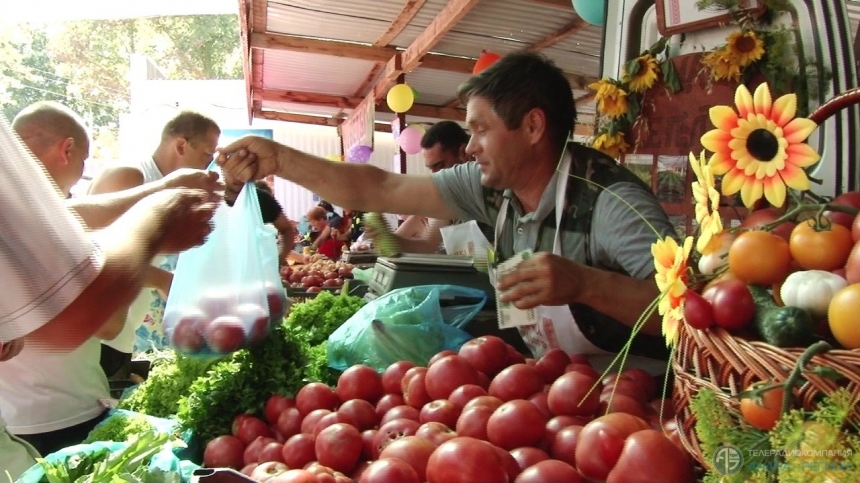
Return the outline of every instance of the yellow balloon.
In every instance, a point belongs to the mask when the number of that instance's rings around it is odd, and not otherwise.
[[[336,161],[338,162],[343,161],[343,157],[339,155],[333,154],[329,155],[325,158],[331,161]]]
[[[387,96],[387,105],[394,113],[402,113],[407,111],[412,107],[414,100],[414,93],[411,87],[406,84],[397,84],[388,91]]]

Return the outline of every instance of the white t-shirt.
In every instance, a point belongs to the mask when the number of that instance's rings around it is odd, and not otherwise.
[[[12,130],[5,119],[0,115],[0,228],[0,269],[3,285],[0,295],[0,341],[6,342],[25,336],[59,315],[97,276],[103,265],[103,256],[98,248],[85,232],[82,222],[67,209],[59,195],[59,191],[41,165],[33,160],[33,156]],[[33,451],[26,446],[3,435],[0,439],[0,469],[10,469],[13,479],[24,464],[32,459]]]
[[[16,435],[39,434],[67,428],[97,418],[105,409],[98,400],[110,397],[108,380],[100,364],[101,339],[91,338],[80,347],[68,353],[47,353],[28,350],[26,346],[16,357],[0,364],[0,411],[5,419],[8,431]]]

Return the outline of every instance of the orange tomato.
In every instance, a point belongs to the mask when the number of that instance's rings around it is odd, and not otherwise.
[[[745,397],[741,399],[740,405],[741,415],[747,423],[756,428],[765,431],[770,431],[776,424],[780,416],[781,409],[784,392],[783,387],[775,387],[762,393],[759,401],[752,397]],[[754,389],[758,385],[753,385],[748,389]]]
[[[729,269],[737,279],[749,284],[769,286],[785,279],[790,269],[791,259],[789,244],[785,239],[766,231],[750,231],[739,234],[729,249],[728,258]]]
[[[818,229],[814,220],[808,220],[797,225],[792,231],[789,243],[790,252],[792,257],[804,270],[822,270],[829,271],[844,267],[850,252],[854,245],[850,229],[835,223],[831,223],[826,227]]]
[[[860,284],[853,284],[845,287],[840,290],[834,295],[829,304],[828,311],[828,321],[830,330],[834,337],[841,345],[847,349],[856,349],[860,348],[860,324],[857,323],[857,314],[860,313]]]

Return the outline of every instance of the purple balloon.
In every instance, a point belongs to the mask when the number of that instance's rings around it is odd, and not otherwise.
[[[356,145],[352,146],[347,154],[347,160],[354,163],[365,164],[369,161],[372,153],[372,148],[369,146],[361,144]]]

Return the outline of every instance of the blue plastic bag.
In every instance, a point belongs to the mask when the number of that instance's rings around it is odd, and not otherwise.
[[[247,182],[238,195],[232,208],[223,203],[213,217],[214,228],[206,242],[179,255],[171,289],[165,309],[163,322],[165,333],[172,347],[182,354],[207,356],[231,353],[263,340],[269,334],[271,322],[280,322],[286,307],[286,295],[279,275],[276,254],[274,264],[264,262],[273,253],[278,254],[276,237],[264,227],[255,185]]]
[[[484,291],[465,287],[449,285],[424,285],[394,290],[368,303],[331,334],[327,343],[327,355],[329,366],[337,370],[344,370],[352,365],[363,364],[382,372],[392,363],[402,360],[410,361],[418,365],[426,366],[431,357],[442,350],[456,350],[473,337],[462,329],[479,312],[486,302],[487,297]]]
[[[107,417],[94,428],[94,429],[106,424],[115,416],[138,417],[143,417],[153,428],[158,433],[174,435],[185,443],[186,447],[177,447],[173,449],[173,453],[180,459],[185,460],[195,460],[197,456],[201,451],[199,438],[190,430],[181,431],[179,420],[174,419],[160,418],[136,412],[120,409],[111,409]]]
[[[190,482],[193,472],[201,467],[189,461],[180,460],[168,447],[153,456],[148,468],[177,472],[181,477],[182,483]],[[104,449],[112,452],[121,450],[128,446],[127,442],[120,443],[116,442],[95,442],[95,443],[76,445],[61,450],[44,457],[45,460],[51,463],[59,463],[69,456],[79,453],[92,453]],[[45,473],[41,465],[36,464],[19,477],[16,483],[39,483]]]

